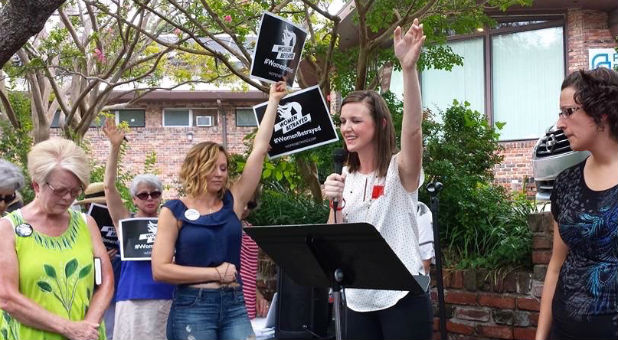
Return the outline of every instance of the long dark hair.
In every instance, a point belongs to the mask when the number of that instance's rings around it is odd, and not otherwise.
[[[369,110],[371,116],[375,124],[374,142],[376,145],[376,163],[377,172],[379,177],[385,177],[393,154],[397,152],[396,147],[394,128],[390,112],[384,99],[375,91],[366,90],[364,91],[356,91],[352,92],[346,96],[342,103],[342,107],[349,103],[364,103]],[[347,166],[350,172],[357,172],[360,168],[360,161],[357,152],[348,152]],[[348,151],[347,147],[344,142],[344,148]]]

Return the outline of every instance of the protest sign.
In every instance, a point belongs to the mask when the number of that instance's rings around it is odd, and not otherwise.
[[[151,259],[152,250],[157,231],[158,218],[130,218],[120,220],[119,225],[118,235],[120,243],[120,251],[122,261],[146,261]]]
[[[307,35],[306,31],[292,22],[268,12],[264,12],[262,16],[256,46],[254,51],[250,74],[253,77],[268,82],[276,82],[285,78],[288,86],[292,87],[296,72],[301,59],[302,52]]]
[[[117,235],[114,227],[113,222],[108,210],[107,206],[95,203],[91,203],[89,208],[88,215],[92,216],[97,224],[101,234],[102,239],[106,249],[119,249],[119,244]]]
[[[271,148],[268,152],[270,159],[298,152],[337,141],[338,137],[331,117],[321,92],[318,86],[313,86],[286,96],[280,101],[277,111],[273,134],[270,143]],[[267,102],[253,106],[257,121],[261,122],[266,110]]]

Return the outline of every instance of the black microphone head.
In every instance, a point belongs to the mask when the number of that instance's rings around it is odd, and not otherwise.
[[[333,158],[334,168],[335,173],[341,174],[342,172],[343,163],[345,162],[346,157],[346,153],[344,149],[342,148],[336,148],[338,149],[334,149],[332,154]]]

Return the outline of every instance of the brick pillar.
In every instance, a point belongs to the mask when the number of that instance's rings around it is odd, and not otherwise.
[[[541,297],[543,284],[549,261],[551,257],[553,241],[553,228],[554,220],[551,212],[541,212],[543,213],[531,214],[528,217],[528,225],[533,234],[532,256],[533,268],[532,296]]]

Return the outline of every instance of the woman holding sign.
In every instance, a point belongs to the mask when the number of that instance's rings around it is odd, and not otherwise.
[[[338,206],[329,218],[329,222],[366,222],[374,225],[412,275],[424,272],[419,247],[416,217],[417,191],[422,183],[422,133],[421,129],[422,115],[419,82],[416,67],[424,40],[422,25],[415,19],[409,30],[403,35],[400,26],[394,31],[394,51],[401,64],[404,84],[404,110],[401,135],[401,152],[396,152],[394,129],[390,113],[384,99],[375,91],[359,91],[351,93],[343,100],[340,117],[342,134],[348,154],[347,164],[342,174],[330,174],[325,181],[324,194],[333,201],[337,200]],[[413,296],[412,292],[358,289],[346,289],[346,300],[348,309],[345,337],[351,339],[430,339],[432,335],[432,308],[428,293]]]
[[[164,339],[165,326],[173,291],[173,286],[163,283],[155,282],[152,277],[150,261],[122,261],[119,281],[115,297],[116,302],[113,340],[147,339]],[[130,187],[130,191],[137,213],[132,213],[127,209],[116,186],[118,162],[121,145],[125,139],[125,132],[116,126],[113,119],[106,119],[103,130],[110,142],[111,151],[107,162],[104,178],[105,194],[107,206],[115,228],[118,230],[120,220],[133,217],[156,217],[161,203],[162,184],[157,176],[150,174],[142,174],[134,177]]]
[[[283,81],[271,85],[267,109],[258,129],[252,149],[240,178],[228,187],[228,155],[223,147],[213,142],[203,142],[196,145],[187,154],[180,171],[180,178],[187,196],[166,202],[159,215],[158,230],[152,256],[152,267],[155,280],[177,284],[167,324],[167,339],[246,339],[254,334],[246,310],[239,275],[242,226],[240,220],[246,205],[255,192],[260,180],[264,159],[268,151],[279,102],[286,93],[286,86]]]
[[[80,196],[89,181],[90,169],[88,159],[84,151],[72,141],[59,138],[53,138],[35,145],[28,155],[28,170],[36,196],[32,202],[0,219],[0,315],[0,339],[105,339],[105,328],[100,323],[113,294],[114,281],[112,267],[96,223],[93,218],[79,212],[69,209],[76,197]],[[97,277],[102,280],[95,290],[94,284]]]

